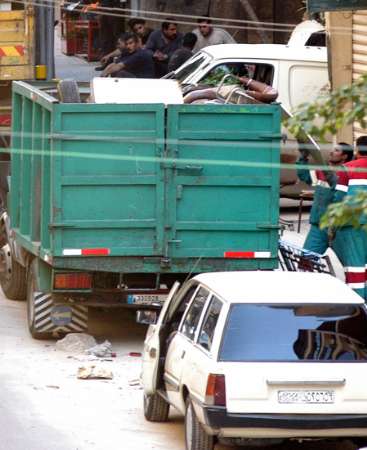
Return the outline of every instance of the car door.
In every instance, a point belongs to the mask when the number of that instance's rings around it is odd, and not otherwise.
[[[216,373],[216,359],[213,355],[213,345],[215,333],[220,315],[223,308],[223,301],[216,296],[212,294],[208,307],[205,308],[204,317],[195,338],[195,344],[192,351],[187,356],[186,363],[183,374],[182,381],[188,388],[191,396],[204,402],[205,400],[206,389],[209,373]]]
[[[178,331],[174,336],[169,346],[165,363],[164,377],[167,394],[169,399],[172,404],[180,409],[181,402],[180,393],[180,383],[183,371],[193,349],[194,342],[204,309],[206,303],[210,294],[206,288],[201,286],[188,306]]]
[[[144,391],[147,395],[151,395],[155,393],[158,383],[158,373],[161,347],[160,342],[160,333],[170,306],[181,283],[176,282],[173,286],[166,300],[159,316],[156,324],[149,327],[144,343],[143,357],[141,381],[143,385]]]

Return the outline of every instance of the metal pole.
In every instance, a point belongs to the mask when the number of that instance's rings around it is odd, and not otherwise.
[[[248,0],[240,0],[240,2],[243,7],[251,20],[255,22],[260,22],[254,10]],[[258,26],[257,24],[257,32],[261,39],[262,39],[263,43],[270,43],[271,41],[269,37],[264,31],[259,24]]]

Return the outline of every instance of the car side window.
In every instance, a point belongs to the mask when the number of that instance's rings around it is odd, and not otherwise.
[[[194,340],[196,330],[206,301],[208,297],[209,293],[206,289],[200,288],[190,306],[183,323],[181,327],[181,331],[184,335],[190,339]]]
[[[209,351],[211,350],[214,334],[219,317],[223,304],[219,299],[213,296],[208,309],[205,316],[198,340],[198,344],[204,348]]]

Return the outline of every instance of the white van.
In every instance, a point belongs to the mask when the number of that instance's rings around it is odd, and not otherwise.
[[[167,77],[177,79],[182,86],[189,85],[206,85],[217,86],[226,74],[232,74],[238,76],[245,76],[269,84],[278,90],[279,94],[277,101],[281,103],[284,109],[289,112],[294,111],[300,104],[314,101],[319,95],[321,90],[327,88],[329,83],[327,53],[326,47],[314,47],[290,45],[266,44],[226,44],[207,47],[200,51],[174,72],[170,73]],[[298,145],[295,139],[283,129],[283,134],[287,137],[287,141],[282,145],[281,161],[286,164],[294,164],[299,157]],[[281,179],[281,185],[290,185],[297,182],[296,170],[282,170]]]
[[[327,87],[328,83],[327,51],[325,47],[301,47],[272,44],[227,44],[207,47],[195,55],[171,75],[183,85],[217,85],[224,75],[231,73],[238,76],[246,76],[271,85],[278,90],[279,94],[277,101],[281,102],[287,111],[291,111],[302,103],[311,101],[317,98],[321,89]]]

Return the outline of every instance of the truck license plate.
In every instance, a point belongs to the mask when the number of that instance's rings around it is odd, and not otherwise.
[[[135,294],[133,295],[129,295],[128,298],[128,304],[133,305],[155,305],[159,306],[163,305],[163,304],[167,297],[167,295],[157,294],[158,295],[152,294],[154,295],[145,294],[141,295],[139,294]]]
[[[278,391],[278,403],[287,404],[331,404],[335,402],[335,395],[334,391],[330,390],[305,390],[289,391],[283,390],[285,391]]]

